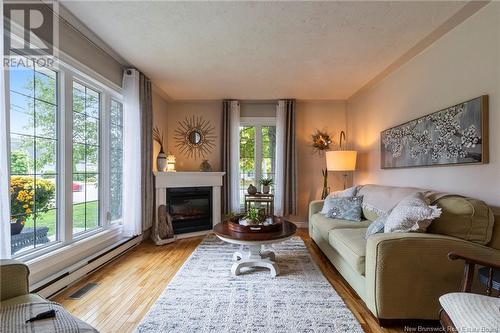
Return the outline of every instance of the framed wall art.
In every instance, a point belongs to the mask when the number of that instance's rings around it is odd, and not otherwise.
[[[381,132],[381,169],[448,165],[481,164],[488,163],[488,95],[483,95],[422,117],[388,129]]]

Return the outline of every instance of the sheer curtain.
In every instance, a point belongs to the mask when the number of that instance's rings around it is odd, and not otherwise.
[[[2,106],[2,110],[0,114],[0,226],[0,258],[7,259],[11,257],[10,236],[10,196],[9,192],[8,153],[8,144],[7,111],[8,109],[5,100],[5,76],[4,69],[0,69],[0,82],[2,83],[0,86],[0,105]],[[3,46],[2,48],[2,55],[3,53]]]
[[[231,101],[230,106],[230,156],[232,163],[230,163],[230,183],[231,189],[230,204],[231,210],[236,212],[240,210],[240,172],[239,168],[240,152],[240,137],[239,133],[240,121],[240,105],[239,101]]]
[[[238,101],[234,100],[224,100],[222,106],[223,117],[222,144],[222,170],[227,174],[223,177],[222,200],[222,209],[223,213],[228,213],[232,211],[236,212],[240,211],[239,178],[239,162],[240,156],[239,145],[240,105]]]
[[[140,72],[134,69],[126,69],[124,73],[123,84],[123,95],[124,99],[123,112],[123,182],[123,234],[128,237],[142,234],[141,176],[141,120],[139,88],[140,80]]]

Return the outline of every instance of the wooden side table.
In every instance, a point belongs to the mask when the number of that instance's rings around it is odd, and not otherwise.
[[[274,194],[262,194],[258,193],[253,195],[247,194],[245,194],[245,211],[248,211],[252,206],[252,202],[255,206],[255,203],[263,204],[266,212],[266,215],[270,216],[274,215]]]

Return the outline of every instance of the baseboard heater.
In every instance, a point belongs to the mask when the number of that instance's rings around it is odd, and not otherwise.
[[[31,292],[36,293],[43,297],[48,298],[52,297],[63,291],[68,287],[84,277],[90,274],[124,254],[140,243],[143,239],[142,235],[139,235],[109,247],[88,258],[81,261],[56,274],[33,285]]]

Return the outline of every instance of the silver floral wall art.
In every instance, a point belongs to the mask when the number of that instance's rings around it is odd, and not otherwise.
[[[488,96],[486,95],[459,104],[386,130],[381,133],[381,168],[395,168],[425,166],[456,164],[488,163]]]

